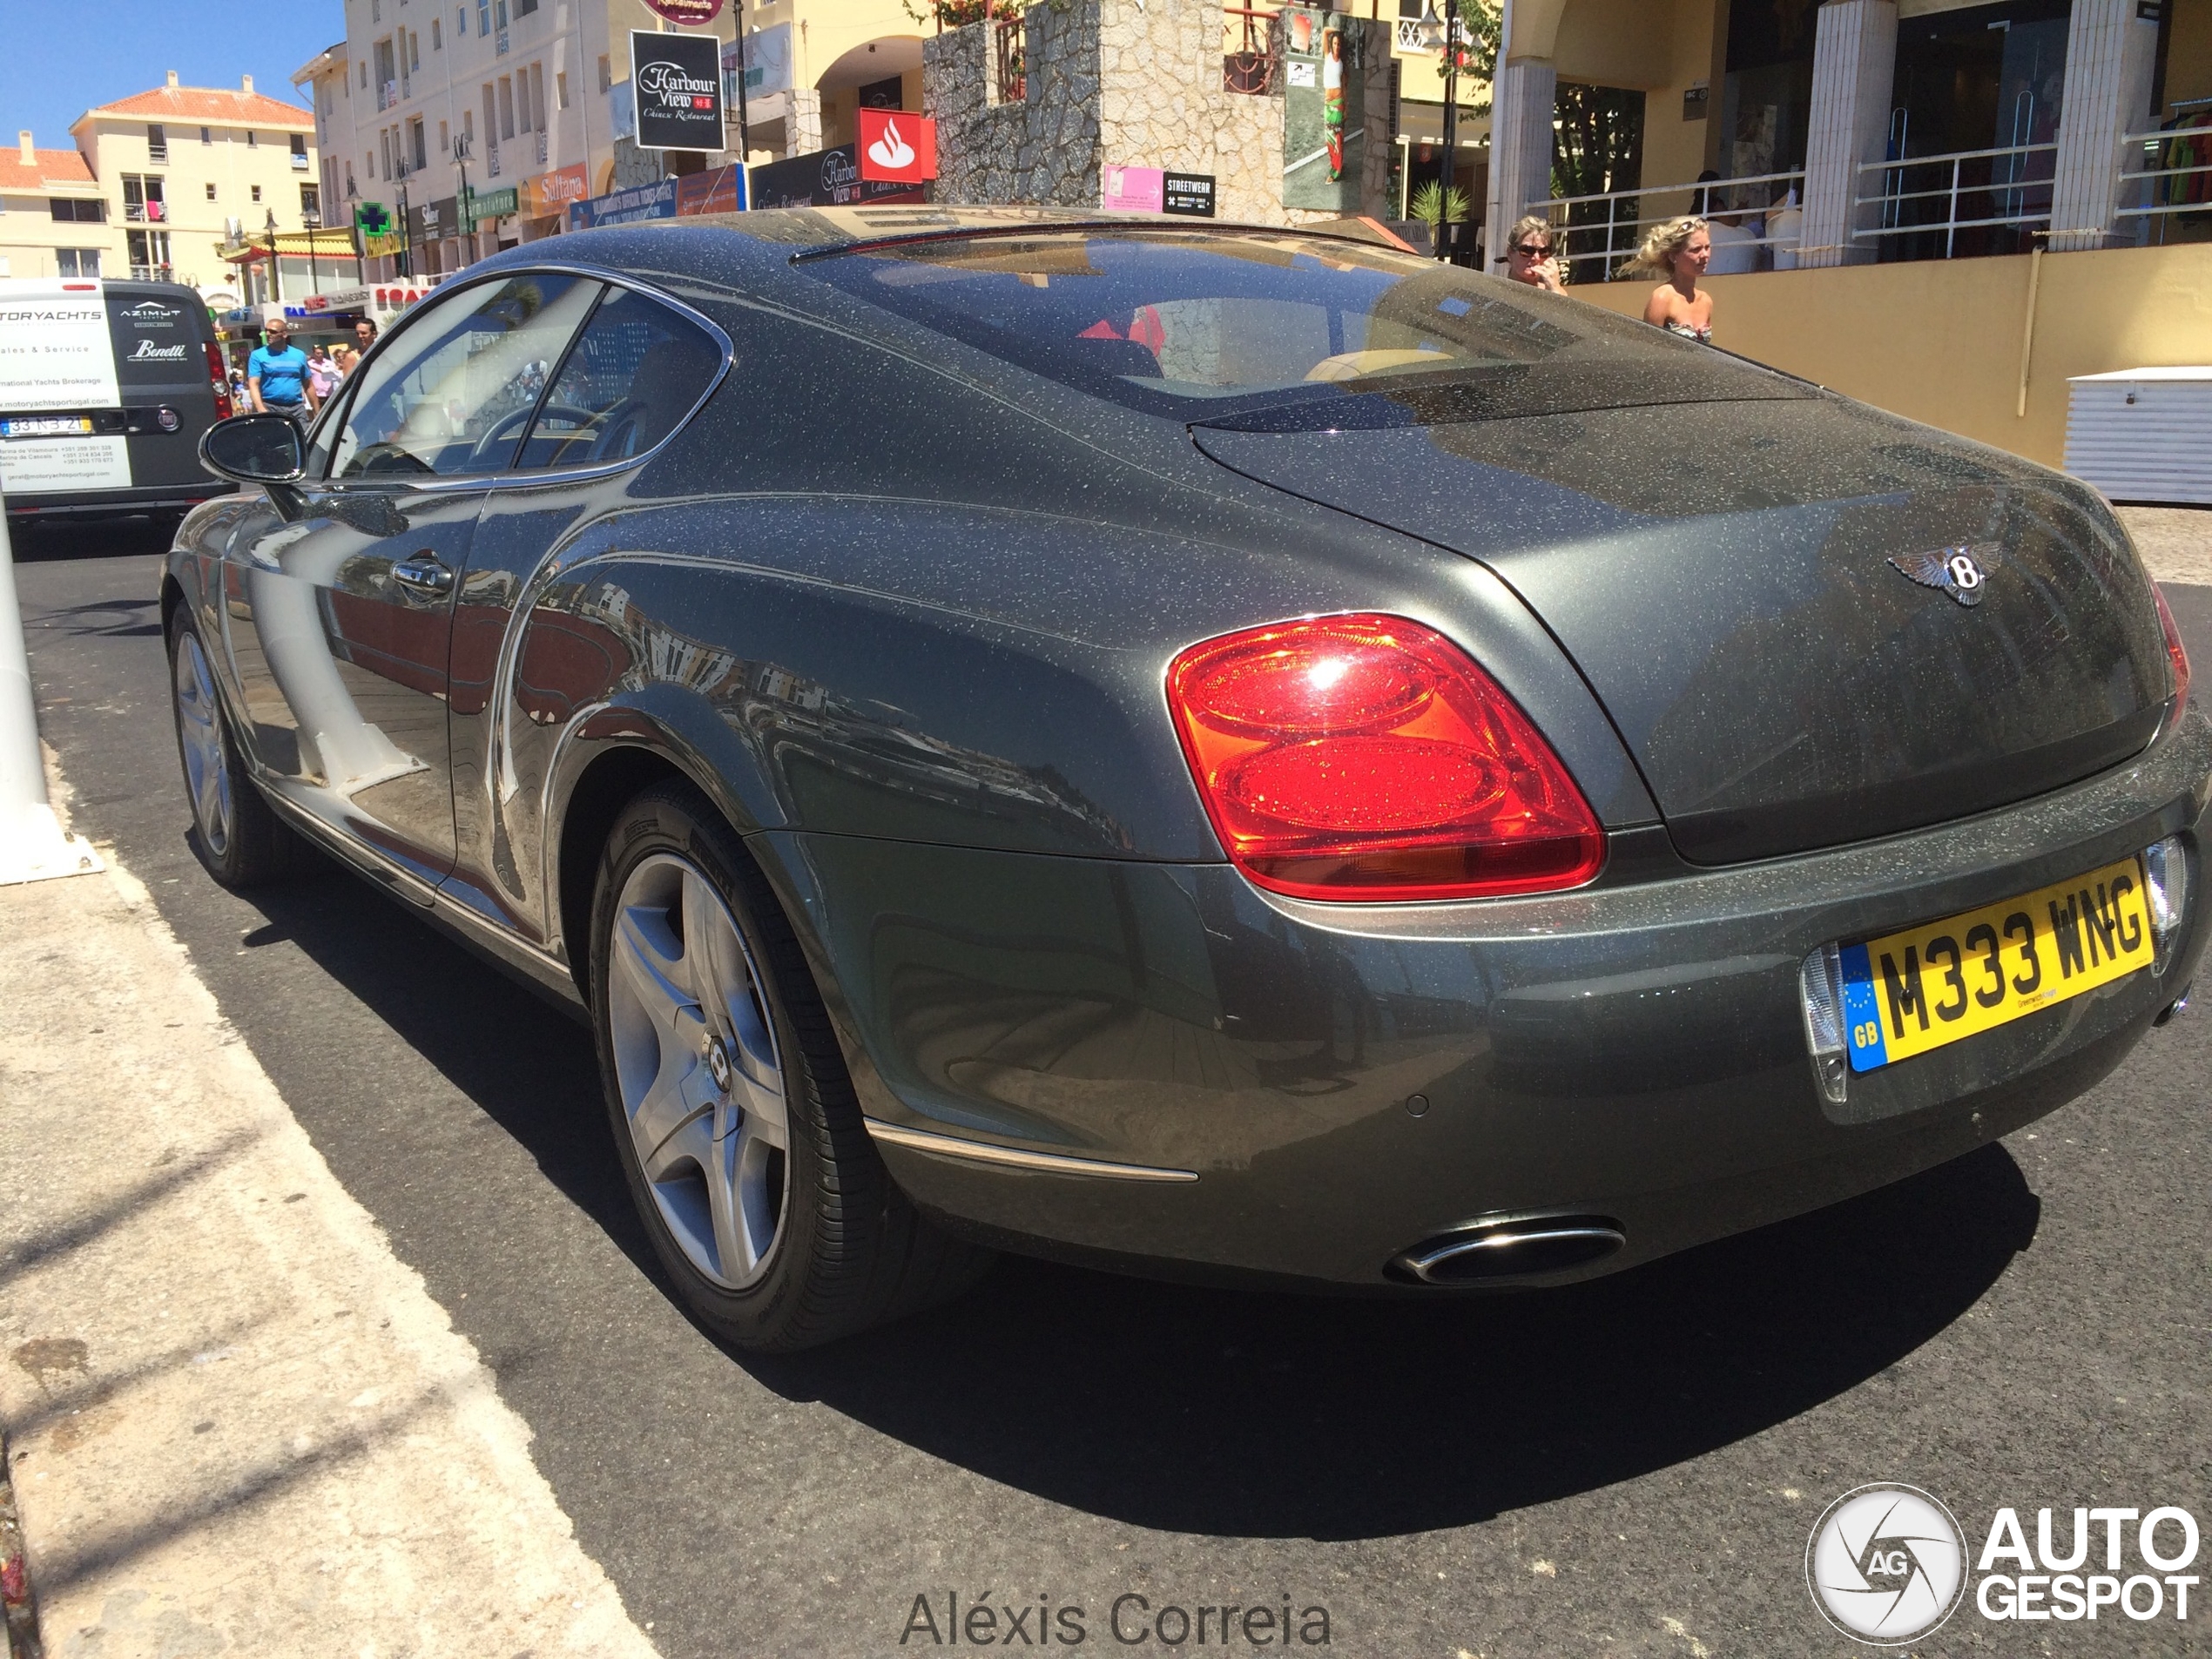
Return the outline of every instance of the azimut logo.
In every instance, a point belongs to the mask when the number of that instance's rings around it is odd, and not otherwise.
[[[868,157],[880,166],[894,171],[903,170],[912,165],[916,158],[916,152],[900,132],[895,119],[886,120],[882,135],[868,147]]]
[[[149,320],[158,320],[170,319],[180,314],[180,307],[165,305],[156,300],[148,300],[123,309],[121,314],[131,318]]]
[[[1955,1611],[1966,1588],[1966,1552],[1963,1535],[1948,1509],[1932,1495],[1906,1485],[1878,1484],[1860,1487],[1832,1503],[1814,1527],[1807,1549],[1806,1578],[1817,1608],[1845,1635],[1878,1646],[1909,1643],[1940,1626]]]

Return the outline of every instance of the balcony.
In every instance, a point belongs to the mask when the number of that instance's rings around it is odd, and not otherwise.
[[[549,135],[543,131],[535,135],[535,161],[541,168],[547,164],[550,152]]]
[[[395,106],[400,102],[399,83],[395,80],[388,80],[381,83],[379,90],[377,109],[381,111]]]
[[[501,175],[502,167],[499,150],[496,145],[488,148],[487,170],[489,176],[497,177]]]

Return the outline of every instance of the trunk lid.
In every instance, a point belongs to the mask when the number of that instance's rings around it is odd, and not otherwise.
[[[2163,642],[2147,577],[2107,509],[2074,481],[1830,396],[1804,395],[1440,421],[1373,395],[1279,415],[1193,429],[1197,447],[1220,464],[1285,491],[1404,530],[1485,563],[1521,593],[1580,668],[1631,748],[1683,856],[1703,864],[1735,863],[1904,831],[1988,810],[2059,787],[2128,759],[2156,735],[2171,689]],[[1982,577],[1970,606],[1938,582],[1958,550],[1968,550]]]

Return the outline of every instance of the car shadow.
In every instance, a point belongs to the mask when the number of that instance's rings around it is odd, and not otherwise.
[[[2007,1150],[1995,1143],[1917,1177],[1818,1212],[1581,1285],[1541,1292],[1383,1300],[1196,1288],[1009,1258],[961,1300],[885,1329],[796,1357],[728,1356],[779,1396],[818,1402],[943,1461],[1059,1503],[1143,1527],[1227,1537],[1380,1538],[1446,1528],[1615,1483],[1737,1443],[1862,1385],[1888,1386],[1899,1362],[1968,1311],[2035,1238],[2040,1206]],[[549,1180],[669,1294],[623,1183],[599,1097],[590,1035],[577,1022],[444,937],[395,926],[390,899],[333,869],[327,876],[253,893],[268,921],[245,945],[289,941],[346,987],[530,1153]]]

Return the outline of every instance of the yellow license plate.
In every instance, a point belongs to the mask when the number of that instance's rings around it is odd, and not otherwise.
[[[2132,857],[2077,878],[1963,914],[1840,948],[1851,1069],[1867,1071],[1951,1043],[2067,1000],[2152,964],[2155,952],[2141,860]]]

